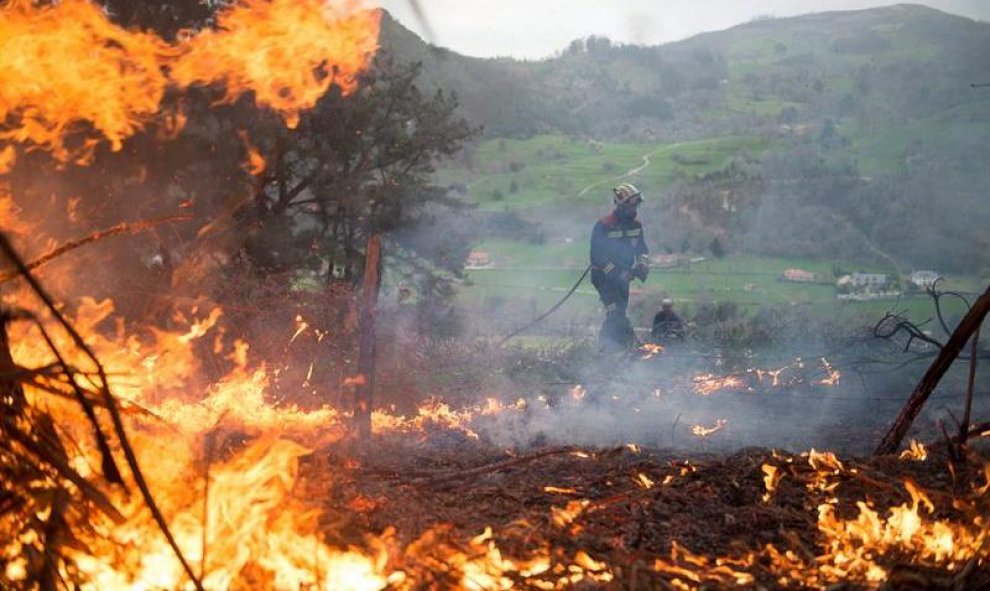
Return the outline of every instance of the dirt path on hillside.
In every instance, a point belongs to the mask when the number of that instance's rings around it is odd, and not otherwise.
[[[656,148],[646,153],[641,156],[642,164],[620,175],[594,182],[586,186],[579,191],[578,197],[582,197],[595,188],[602,185],[612,183],[630,176],[637,175],[651,165],[651,157],[663,151],[668,151],[676,148],[683,144],[679,142]]]
[[[628,170],[620,175],[594,182],[581,189],[578,193],[578,197],[584,197],[588,192],[597,187],[624,179],[624,178],[636,175],[644,171],[651,163],[650,158],[663,151],[672,150],[682,144],[678,142],[675,144],[671,144],[667,146],[661,146],[650,151],[642,155],[643,163],[636,167]]]

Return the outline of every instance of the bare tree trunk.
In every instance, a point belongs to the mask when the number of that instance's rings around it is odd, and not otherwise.
[[[987,290],[980,296],[959,324],[938,356],[926,372],[897,418],[874,453],[876,455],[890,454],[896,452],[909,429],[930,395],[970,338],[979,328],[990,309],[990,285]]]
[[[355,394],[354,424],[357,436],[361,439],[367,439],[371,434],[371,413],[373,398],[375,370],[375,336],[374,327],[381,274],[381,238],[379,234],[372,234],[367,242],[362,290],[360,297],[359,320],[359,344],[358,367],[359,374]]]

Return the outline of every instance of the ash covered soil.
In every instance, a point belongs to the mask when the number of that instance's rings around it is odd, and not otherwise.
[[[965,463],[949,463],[944,447],[933,445],[925,460],[889,456],[869,459],[747,448],[731,453],[710,454],[625,445],[612,447],[533,446],[511,451],[452,430],[439,429],[415,435],[379,436],[364,444],[324,449],[305,460],[299,493],[324,509],[322,528],[330,542],[359,545],[369,532],[390,532],[407,550],[390,558],[420,581],[417,588],[452,588],[471,583],[446,554],[431,561],[422,556],[441,552],[476,557],[497,547],[500,557],[523,560],[540,553],[553,564],[540,577],[509,569],[500,581],[516,588],[598,588],[651,589],[732,587],[778,589],[799,588],[990,589],[986,516],[990,514],[990,446],[976,440]],[[939,527],[959,528],[954,544],[966,539],[973,548],[955,559],[938,556]],[[920,524],[896,516],[897,510],[914,508]],[[491,535],[475,538],[491,527]]]

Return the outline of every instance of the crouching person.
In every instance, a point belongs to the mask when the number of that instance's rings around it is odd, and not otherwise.
[[[669,298],[664,298],[661,302],[661,308],[654,317],[651,333],[652,342],[656,343],[666,345],[672,342],[684,340],[685,334],[685,329],[683,321],[680,317],[673,309],[673,301]]]

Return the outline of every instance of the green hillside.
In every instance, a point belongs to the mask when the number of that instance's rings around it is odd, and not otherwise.
[[[439,169],[436,181],[475,207],[476,247],[491,254],[495,268],[471,271],[460,300],[474,311],[513,300],[535,308],[557,300],[586,262],[587,233],[596,218],[607,211],[610,188],[622,182],[635,182],[648,198],[641,212],[651,250],[708,258],[702,265],[654,274],[640,295],[645,302],[667,293],[684,302],[733,301],[745,306],[798,305],[833,312],[881,311],[889,302],[837,305],[830,285],[793,286],[775,281],[786,264],[829,273],[834,265],[904,274],[915,268],[932,268],[973,290],[990,275],[990,208],[986,207],[990,176],[990,91],[973,83],[990,82],[990,25],[918,6],[901,5],[867,10],[824,13],[785,19],[766,19],[656,47],[617,45],[602,37],[577,40],[550,60],[474,59],[429,46],[386,16],[381,44],[401,59],[423,62],[423,87],[456,93],[462,115],[483,130],[476,143]],[[596,302],[588,285],[578,293],[574,311],[594,315]],[[720,263],[711,259],[714,244],[730,255]],[[904,304],[922,314],[926,303],[920,299]]]
[[[680,178],[690,178],[719,170],[732,156],[744,153],[758,155],[774,143],[772,139],[758,136],[730,136],[671,143],[625,143],[603,142],[559,135],[540,135],[524,140],[499,138],[482,141],[473,153],[471,167],[449,167],[442,170],[441,182],[464,186],[468,200],[488,210],[512,209],[517,210],[556,203],[563,205],[600,205],[610,188],[624,179],[633,177],[656,195]]]
[[[554,58],[535,62],[469,58],[429,46],[386,17],[381,41],[403,58],[424,61],[424,85],[457,93],[464,116],[485,130],[478,143],[442,169],[438,179],[485,212],[510,212],[540,226],[545,238],[569,236],[556,211],[563,206],[576,222],[596,215],[610,184],[633,180],[651,196],[652,222],[664,236],[663,248],[700,250],[717,237],[734,252],[776,256],[828,257],[888,263],[904,271],[918,266],[973,273],[990,272],[990,210],[983,205],[990,178],[990,91],[971,84],[990,80],[990,26],[923,7],[902,5],[868,10],[824,13],[785,19],[767,19],[657,47],[622,46],[599,37],[576,41]]]
[[[488,136],[526,136],[549,131],[589,135],[599,139],[670,140],[737,134],[741,130],[818,122],[827,117],[854,119],[865,128],[873,130],[947,112],[966,104],[986,104],[988,96],[969,87],[971,82],[990,81],[990,63],[987,59],[990,25],[910,4],[868,10],[824,13],[785,19],[767,19],[657,47],[623,46],[601,38],[577,40],[553,59],[534,61],[471,58],[430,47],[387,16],[383,21],[382,46],[408,61],[423,61],[427,85],[457,92],[465,115],[474,123],[485,127]]]

